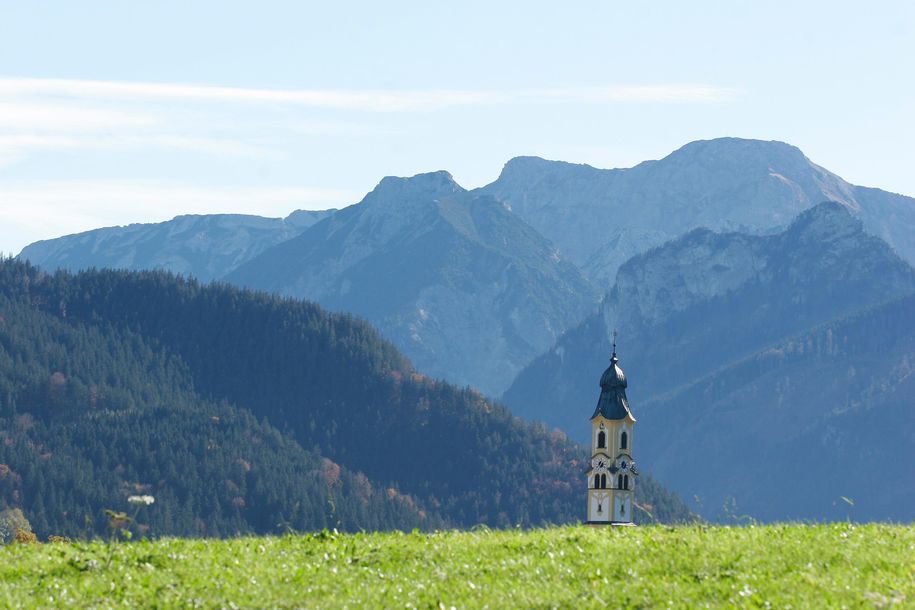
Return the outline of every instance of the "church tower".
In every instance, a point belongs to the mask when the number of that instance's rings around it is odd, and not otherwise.
[[[591,445],[592,456],[588,476],[588,495],[587,524],[633,525],[634,491],[638,475],[633,458],[633,432],[635,421],[630,409],[626,395],[627,380],[617,362],[615,335],[610,365],[600,379],[601,393],[591,421],[592,430]]]

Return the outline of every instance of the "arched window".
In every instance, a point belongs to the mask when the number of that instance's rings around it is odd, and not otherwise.
[[[628,475],[625,475],[624,478],[624,489],[629,489],[629,480]]]
[[[628,445],[628,436],[626,430],[621,433],[620,445],[621,449],[627,449]]]
[[[604,431],[603,430],[599,432],[597,439],[597,447],[600,448],[605,448],[606,446],[606,435]]]
[[[618,474],[617,488],[619,489],[623,489],[623,476],[621,473],[619,476]]]
[[[596,489],[600,488],[600,476],[599,474],[595,474],[594,481],[594,488]]]
[[[620,510],[620,514],[623,515],[625,515],[625,505],[622,501],[621,503]]]
[[[606,488],[606,474],[601,474],[600,477],[600,486],[601,490]]]
[[[597,512],[599,513],[602,513],[602,505],[599,501],[597,508]]]

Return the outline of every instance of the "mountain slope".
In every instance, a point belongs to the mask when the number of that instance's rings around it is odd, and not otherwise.
[[[560,259],[550,243],[491,198],[467,193],[445,171],[408,178],[386,178],[359,204],[353,205],[296,237],[270,249],[225,277],[231,283],[318,302],[327,308],[355,313],[369,320],[425,373],[461,384],[471,384],[489,393],[501,392],[522,366],[590,311],[596,301],[593,291],[574,266]]]
[[[409,497],[390,497],[381,486],[373,488],[364,475],[355,473],[303,448],[274,427],[229,404],[200,397],[185,364],[141,335],[103,322],[83,323],[59,310],[54,314],[41,308],[41,292],[30,288],[43,280],[22,265],[0,262],[0,513],[11,506],[21,509],[42,539],[50,534],[93,537],[107,534],[108,522],[103,509],[126,510],[128,494],[151,494],[156,502],[144,512],[142,523],[149,528],[149,535],[216,536],[336,528],[345,530],[436,527],[446,522],[433,510],[425,509]]]
[[[641,464],[689,464],[684,453],[673,453],[673,438],[680,438],[684,447],[693,447],[687,428],[677,421],[692,415],[709,426],[703,433],[727,438],[733,432],[704,417],[704,401],[725,403],[735,397],[717,393],[730,382],[727,371],[736,364],[847,316],[915,293],[915,272],[882,241],[865,233],[843,206],[827,202],[804,212],[784,233],[768,236],[715,233],[702,229],[629,260],[619,271],[617,283],[605,301],[602,310],[562,337],[554,347],[524,370],[503,398],[516,413],[573,431],[581,429],[580,407],[594,402],[597,382],[609,350],[608,329],[619,328],[621,353],[630,383],[630,393],[638,418],[641,408],[696,384],[710,375],[724,375],[694,394],[692,402],[667,403],[680,417],[666,416],[640,421]],[[814,413],[823,416],[832,409],[825,388],[847,386],[808,361],[795,366],[806,373],[781,390],[783,403],[807,416],[796,425],[813,426]],[[862,344],[862,357],[875,359],[876,363],[861,382],[867,384],[899,367],[899,355],[884,354]],[[669,468],[665,473],[676,478],[678,491],[688,496],[711,496],[716,484],[699,476],[682,477]],[[742,509],[771,518],[797,516],[788,505],[758,498]],[[740,452],[760,454],[746,442],[723,461],[722,469],[739,461]],[[753,431],[752,418],[740,419],[740,410],[732,403],[735,425]],[[720,497],[702,507],[710,516],[720,509]],[[814,517],[826,514],[807,505],[805,516]],[[772,411],[760,397],[756,410]],[[759,485],[759,479],[750,476],[746,485]],[[758,442],[767,447],[773,444],[764,438]],[[886,428],[887,435],[899,434],[892,428]],[[884,519],[895,513],[883,512]]]
[[[678,493],[699,493],[703,510],[711,516],[721,512],[721,507],[732,501],[738,512],[749,513],[760,519],[845,519],[849,514],[860,520],[878,519],[910,522],[915,516],[915,489],[912,485],[912,465],[915,461],[915,298],[909,297],[821,327],[785,341],[679,390],[644,403],[641,424],[660,431],[642,443],[652,471],[675,484]],[[699,469],[690,461],[699,446],[707,458]],[[853,507],[841,499],[852,498]]]
[[[611,287],[619,266],[634,255],[700,226],[717,230],[764,233],[783,228],[800,212],[826,199],[845,203],[864,223],[866,230],[890,243],[907,260],[915,264],[915,199],[878,190],[854,186],[808,160],[798,148],[779,142],[726,138],[693,142],[658,161],[647,161],[629,169],[606,170],[524,156],[509,161],[496,181],[480,190],[509,205],[513,211],[552,241],[598,285]]]
[[[294,237],[315,223],[331,214],[334,210],[316,211],[298,210],[284,219],[228,214],[179,216],[167,222],[104,228],[34,243],[24,248],[18,257],[49,270],[64,269],[75,271],[91,268],[161,269],[197,278],[202,281],[218,279],[272,245]]]
[[[1,285],[6,298],[52,319],[60,327],[112,333],[111,345],[95,348],[101,355],[86,360],[114,360],[117,367],[94,367],[78,376],[77,393],[65,402],[73,418],[89,427],[83,434],[107,440],[92,446],[116,446],[131,458],[80,459],[91,489],[109,489],[111,480],[92,474],[95,463],[115,465],[125,459],[125,482],[160,483],[168,489],[185,479],[179,467],[158,470],[157,478],[132,474],[156,459],[155,447],[185,441],[193,446],[182,452],[190,468],[206,466],[208,446],[228,451],[225,466],[234,468],[253,442],[253,452],[265,451],[267,432],[240,430],[225,438],[207,432],[214,416],[282,430],[290,450],[306,457],[276,457],[276,463],[311,471],[304,446],[312,450],[311,463],[323,464],[318,455],[333,460],[318,468],[352,492],[333,510],[347,516],[346,527],[403,527],[417,522],[425,528],[444,521],[461,527],[482,523],[500,526],[574,521],[581,513],[583,449],[542,427],[526,424],[476,393],[429,380],[412,369],[403,357],[366,324],[349,316],[328,314],[315,305],[246,292],[223,285],[203,286],[162,273],[88,272],[76,276],[43,274],[17,263],[6,262]],[[75,359],[83,359],[78,347],[97,343],[92,337],[69,339],[52,330],[35,333],[60,357],[56,365],[36,368],[35,358],[13,347],[0,363],[35,371],[32,384],[5,383],[17,411],[4,424],[11,427],[26,413],[46,427],[32,444],[49,446],[49,435],[66,435],[58,444],[74,452],[83,445],[32,404],[35,396],[50,395],[56,367],[68,379]],[[168,412],[170,388],[179,387],[198,414],[193,426],[176,417],[151,423],[142,417],[125,433],[129,418],[121,415],[111,433],[96,427],[91,398],[102,383],[120,388],[101,411],[147,405],[161,417]],[[650,483],[639,500],[657,507],[656,515],[664,520],[689,517],[681,503]],[[267,484],[263,492],[275,506],[273,514],[298,514],[295,501]],[[32,484],[32,473],[41,452],[22,456],[14,469],[25,485]],[[198,490],[193,475],[187,475],[186,494],[220,493],[218,479],[205,478]],[[150,362],[120,371],[135,351],[153,351]],[[58,474],[61,492],[49,492],[56,508],[66,504],[66,478]],[[268,474],[276,481],[296,473],[278,470]],[[183,511],[205,510],[197,503]],[[315,505],[326,514],[327,501]]]

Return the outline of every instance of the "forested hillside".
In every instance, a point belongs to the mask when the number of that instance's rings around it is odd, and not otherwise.
[[[915,489],[912,484],[915,456],[915,297],[909,297],[827,324],[784,341],[678,390],[643,403],[641,424],[656,433],[643,436],[641,446],[653,471],[676,483],[678,490],[695,490],[710,516],[732,498],[738,510],[763,520],[812,518],[911,521],[915,518]],[[698,445],[709,457],[698,470],[687,463]]]
[[[560,433],[525,423],[477,393],[425,378],[364,322],[345,315],[330,315],[314,304],[188,281],[160,272],[137,273],[109,271],[49,275],[21,262],[0,263],[0,508],[21,507],[39,532],[73,534],[104,531],[103,508],[122,506],[128,493],[150,493],[158,498],[149,516],[155,534],[226,534],[335,526],[350,529],[532,524],[577,521],[583,509],[584,451]],[[688,518],[684,505],[647,478],[640,499],[661,520]]]
[[[105,508],[123,510],[129,494],[152,494],[157,500],[143,519],[154,535],[229,535],[238,533],[329,528],[354,529],[433,527],[444,523],[436,514],[423,513],[411,498],[389,497],[384,488],[374,489],[363,474],[356,474],[302,447],[272,426],[224,402],[208,401],[196,393],[186,364],[132,331],[98,320],[88,324],[75,320],[57,300],[57,315],[45,312],[46,298],[30,290],[41,279],[23,266],[0,262],[0,509],[21,508],[37,533],[42,534],[91,535],[106,532]]]

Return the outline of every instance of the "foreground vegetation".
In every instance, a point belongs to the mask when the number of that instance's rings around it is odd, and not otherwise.
[[[109,565],[109,548],[104,542],[13,545],[0,549],[0,608],[64,607],[158,607],[290,608],[371,607],[405,608],[658,607],[912,607],[915,602],[915,526],[844,524],[819,526],[785,525],[728,528],[699,526],[622,528],[565,527],[536,530],[448,532],[429,534],[378,533],[349,535],[328,533],[219,540],[165,539],[116,545]]]

